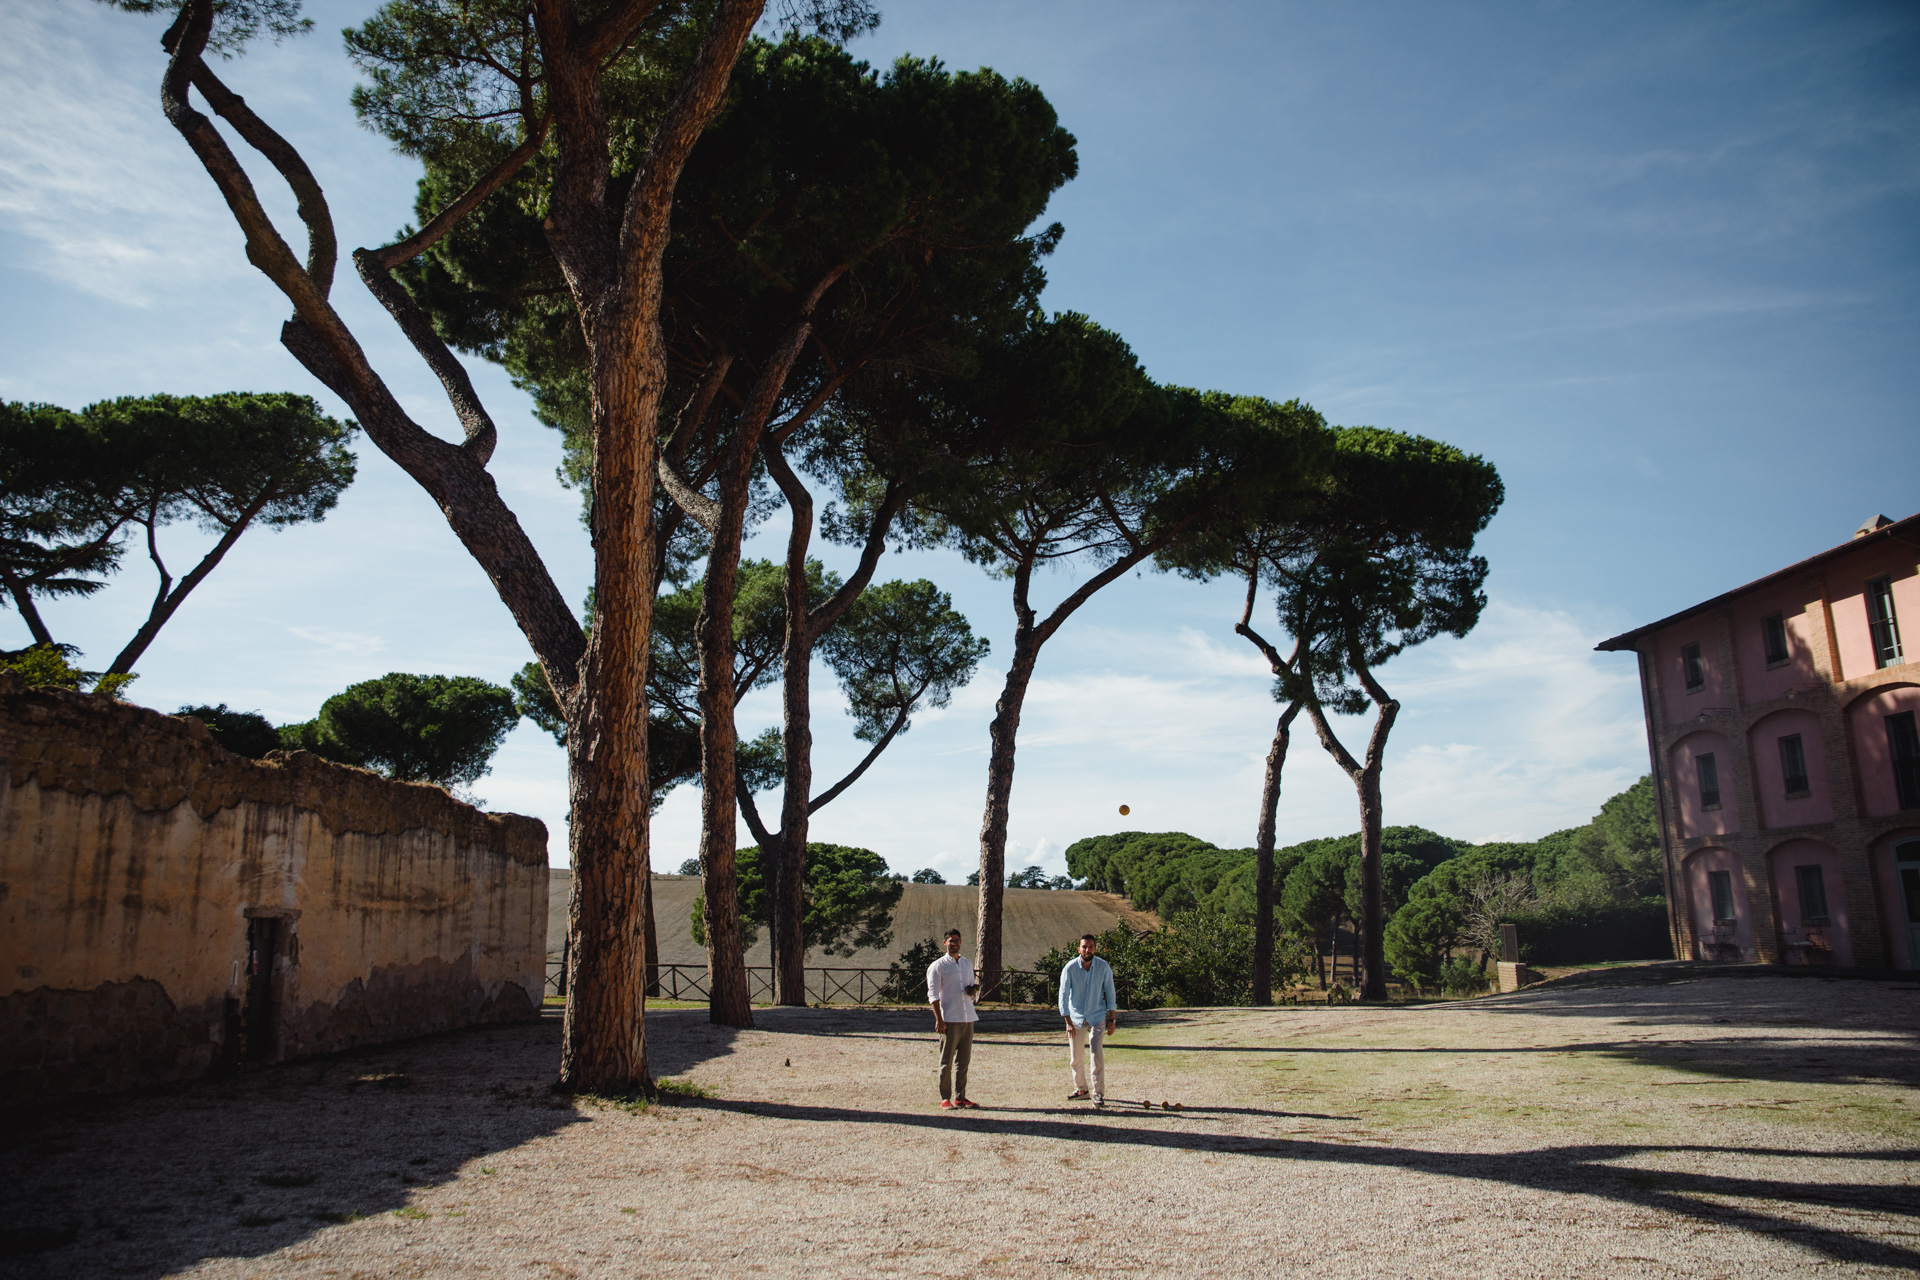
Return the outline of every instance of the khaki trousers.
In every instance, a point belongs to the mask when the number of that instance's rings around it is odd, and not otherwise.
[[[975,1022],[946,1022],[944,1032],[940,1033],[939,1072],[939,1087],[940,1097],[947,1100],[965,1098]]]
[[[1092,1069],[1091,1092],[1095,1100],[1104,1100],[1104,1046],[1105,1026],[1103,1022],[1091,1025],[1075,1024],[1070,1031],[1070,1066],[1074,1091],[1088,1091],[1088,1059],[1090,1056]]]

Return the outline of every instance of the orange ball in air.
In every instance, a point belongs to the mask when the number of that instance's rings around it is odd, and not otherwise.
[[[1119,806],[1118,812],[1122,816],[1127,816],[1130,812],[1130,806],[1123,804]]]

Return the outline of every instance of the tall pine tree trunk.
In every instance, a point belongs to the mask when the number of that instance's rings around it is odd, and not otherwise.
[[[654,595],[652,474],[655,445],[653,432],[605,430],[592,462],[596,624],[588,639],[577,712],[568,729],[571,812],[569,838],[574,877],[570,900],[568,989],[560,1079],[563,1087],[613,1091],[649,1088],[643,1017],[649,923],[645,909],[650,883],[647,747],[648,704],[645,684]],[[600,422],[653,421],[664,386],[664,363],[633,343],[624,360],[599,362],[593,371],[593,413]]]
[[[1275,946],[1275,907],[1274,858],[1277,822],[1277,804],[1281,789],[1282,774],[1290,740],[1290,725],[1300,709],[1300,702],[1294,701],[1279,718],[1266,763],[1255,850],[1256,854],[1255,878],[1256,918],[1253,970],[1253,1005],[1266,1006],[1272,1004],[1272,969]]]
[[[1382,857],[1382,808],[1380,790],[1380,753],[1370,749],[1365,769],[1357,784],[1361,817],[1361,878],[1362,912],[1359,922],[1359,960],[1362,964],[1361,993],[1363,999],[1385,1001],[1387,996],[1383,941],[1384,919]],[[1379,746],[1384,749],[1384,737],[1382,733]]]
[[[1400,705],[1388,696],[1367,669],[1355,662],[1355,673],[1378,709],[1363,761],[1355,759],[1333,732],[1317,699],[1309,695],[1304,704],[1324,748],[1348,775],[1355,788],[1361,818],[1361,912],[1356,922],[1356,975],[1363,999],[1383,1001],[1387,998],[1383,940],[1382,811],[1380,780],[1385,748]]]
[[[751,993],[745,968],[735,866],[737,840],[736,751],[733,616],[736,596],[742,525],[749,496],[750,470],[741,465],[729,467],[722,481],[718,527],[713,530],[696,629],[700,679],[698,699],[701,715],[702,774],[700,860],[704,878],[705,931],[709,968],[709,1016],[714,1023],[741,1028],[752,1028]]]
[[[806,584],[803,559],[800,573],[788,566],[786,651],[783,655],[783,743],[785,774],[777,857],[778,879],[771,888],[777,894],[771,905],[779,951],[772,959],[776,968],[778,1003],[803,1008],[808,1002],[805,988],[804,891],[805,848],[809,831],[809,800],[812,792],[810,690],[812,646],[807,617]]]
[[[975,964],[983,999],[997,995],[1003,966],[1002,938],[1005,854],[1017,735],[1025,696],[1037,660],[1039,641],[1025,621],[1016,627],[1013,656],[990,730],[990,754],[987,793],[980,839],[979,904]]]

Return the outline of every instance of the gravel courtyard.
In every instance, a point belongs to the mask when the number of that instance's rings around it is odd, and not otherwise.
[[[1902,981],[1710,975],[1676,966],[1583,979],[1518,995],[1427,1007],[1168,1011],[1127,1017],[1108,1054],[1111,1095],[1184,1102],[1184,1111],[1068,1104],[1064,1048],[1050,1015],[989,1013],[978,1032],[971,1093],[986,1109],[957,1115],[936,1109],[929,1016],[919,1011],[760,1010],[757,1031],[715,1029],[700,1010],[656,1010],[647,1021],[658,1073],[711,1094],[643,1109],[550,1096],[558,1023],[468,1032],[269,1070],[241,1081],[11,1116],[0,1159],[9,1208],[0,1276],[202,1276],[475,1277],[1198,1275],[1427,1276],[1908,1275],[1920,1265],[1920,988]]]

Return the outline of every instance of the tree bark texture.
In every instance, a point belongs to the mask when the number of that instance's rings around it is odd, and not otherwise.
[[[297,152],[220,83],[202,59],[213,18],[213,0],[189,0],[163,41],[171,56],[162,84],[162,109],[216,184],[244,234],[247,257],[294,305],[281,342],[311,373],[345,401],[373,442],[429,493],[527,637],[568,722],[573,885],[568,953],[568,997],[559,1080],[562,1089],[615,1092],[648,1087],[643,1016],[648,848],[645,668],[654,588],[651,491],[664,363],[658,315],[673,190],[690,150],[723,101],[731,69],[761,11],[761,0],[722,0],[639,166],[617,228],[607,216],[606,192],[611,163],[600,83],[605,61],[654,7],[646,0],[613,5],[585,24],[566,0],[540,0],[534,7],[557,147],[548,239],[569,285],[588,346],[594,447],[592,532],[596,555],[596,627],[589,641],[485,467],[497,436],[462,368],[389,274],[399,249],[354,254],[361,276],[441,381],[467,434],[460,445],[439,439],[408,417],[328,299],[337,249],[325,196]],[[217,129],[187,99],[191,86],[289,183],[308,236],[307,261],[297,259],[264,210],[251,181]],[[417,255],[456,220],[443,215],[404,246]],[[495,185],[534,152],[518,150]]]

